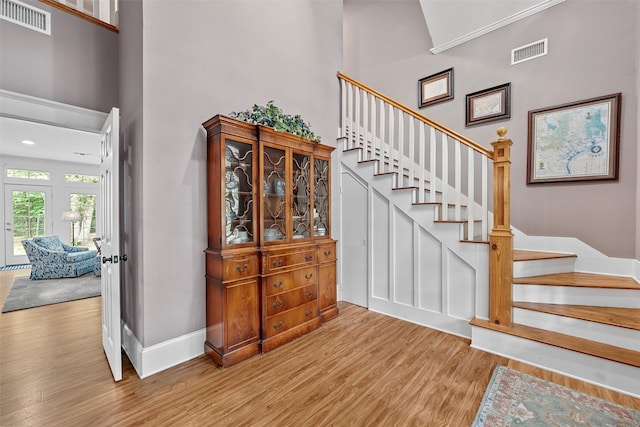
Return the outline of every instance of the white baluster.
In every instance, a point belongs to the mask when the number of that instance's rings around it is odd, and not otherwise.
[[[488,241],[488,178],[487,180],[488,174],[487,172],[488,168],[488,157],[481,155],[482,163],[482,199],[481,203],[482,209],[482,240]]]
[[[386,113],[385,102],[380,98],[380,150],[379,157],[378,172],[380,173],[385,171],[385,163],[384,165],[385,157],[385,153],[387,140],[386,137],[385,121]]]
[[[353,115],[353,93],[354,89],[352,83],[347,83],[348,93],[347,91],[348,97],[348,106],[347,110],[348,118],[348,122],[347,137],[345,149],[352,148],[353,128],[354,124]]]
[[[409,116],[409,137],[408,141],[409,145],[408,158],[408,186],[415,186],[415,149],[415,121],[413,116]]]
[[[434,127],[430,127],[430,168],[429,172],[430,176],[430,195],[429,200],[432,204],[436,202],[436,197],[437,187],[436,182],[437,178],[436,169],[436,152],[437,144],[436,131]]]
[[[425,124],[421,122],[419,124],[419,159],[418,163],[419,171],[418,202],[421,203],[425,202],[425,171],[426,167],[425,154],[426,153],[425,146]]]
[[[355,94],[355,110],[354,114],[355,118],[355,141],[354,148],[357,148],[361,146],[361,111],[360,107],[361,99],[361,89],[356,87]]]
[[[404,113],[400,110],[398,110],[398,171],[397,178],[399,181],[397,184],[398,187],[404,187],[404,149]]]
[[[454,201],[455,205],[454,210],[454,220],[461,220],[461,177],[461,147],[462,143],[460,141],[454,140],[454,173]]]
[[[389,146],[388,161],[388,165],[386,171],[393,172],[394,158],[394,135],[395,131],[394,126],[394,107],[391,105],[389,105]]]
[[[371,113],[371,154],[370,159],[374,159],[378,156],[376,156],[377,122],[377,108],[376,110],[377,101],[376,97],[372,94]]]
[[[348,135],[346,133],[347,109],[347,105],[346,101],[347,99],[346,84],[344,80],[340,78],[341,96],[341,110],[340,133],[340,137],[344,137]]]
[[[363,139],[362,160],[370,159],[370,146],[368,127],[368,123],[369,119],[368,115],[369,97],[369,93],[364,91],[363,96],[363,109],[362,116],[363,114],[362,123]]]
[[[475,197],[475,184],[474,167],[475,169],[474,160],[474,150],[467,146],[467,154],[468,152],[467,161],[468,165],[467,169],[468,181],[467,185],[468,189],[467,202],[467,221],[468,225],[467,229],[467,239],[472,240],[474,239]]]
[[[449,190],[448,179],[449,181],[448,174],[449,163],[448,156],[448,140],[446,134],[442,133],[442,145],[441,143],[442,151],[442,201],[442,215],[441,220],[448,220],[448,196]]]

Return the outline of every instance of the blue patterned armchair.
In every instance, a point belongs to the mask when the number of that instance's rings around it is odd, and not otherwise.
[[[57,236],[45,236],[41,237],[35,237],[30,240],[23,240],[22,242],[32,267],[31,270],[30,279],[34,280],[60,278],[75,277],[94,271],[97,260],[97,251],[82,247],[69,246],[62,243]]]

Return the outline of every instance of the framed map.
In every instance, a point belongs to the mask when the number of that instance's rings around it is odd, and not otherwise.
[[[529,111],[527,170],[528,184],[569,181],[618,179],[620,109],[621,93],[609,95],[537,110]]]

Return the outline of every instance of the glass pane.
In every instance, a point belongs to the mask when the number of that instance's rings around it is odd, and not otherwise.
[[[311,233],[311,223],[310,174],[311,165],[309,156],[293,153],[293,159],[292,172],[293,176],[292,199],[293,225],[293,239],[310,237]]]
[[[93,183],[97,183],[99,182],[99,178],[100,177],[91,175],[69,174],[65,174],[65,181],[68,182],[74,182]]]
[[[315,159],[314,162],[314,235],[319,236],[330,235],[329,220],[329,163],[327,160]]]
[[[25,255],[24,249],[21,243],[22,240],[45,235],[45,196],[44,192],[33,192],[13,191],[12,201],[13,211],[13,239],[14,237],[13,252],[13,256]]]
[[[50,180],[50,172],[35,171],[29,170],[7,169],[6,176],[12,178],[32,179],[37,180]]]
[[[77,246],[94,247],[92,240],[96,235],[96,195],[92,194],[70,194],[70,206],[71,210],[80,213],[80,220],[71,222],[71,239],[72,245]]]
[[[285,223],[286,225],[286,196],[285,151],[269,147],[264,147],[263,170],[264,186],[263,227],[264,233],[264,241],[284,240],[286,236]]]
[[[253,214],[252,149],[252,145],[227,139],[225,147],[225,193],[226,215],[226,244],[233,244],[244,243],[254,241],[253,228]]]

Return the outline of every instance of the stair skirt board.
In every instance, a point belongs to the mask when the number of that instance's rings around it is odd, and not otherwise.
[[[594,341],[628,349],[640,352],[640,331],[621,327],[608,325],[594,322],[530,310],[518,308],[513,308],[513,323],[551,331]]]
[[[635,308],[640,308],[640,291],[635,290],[560,286],[513,284],[513,301],[520,302],[530,302],[556,304],[582,305],[604,307]]]
[[[538,260],[518,261],[513,263],[513,277],[518,278],[541,275],[573,272],[576,260],[575,258],[558,258],[556,259],[544,259]]]
[[[472,326],[472,338],[471,347],[538,367],[570,377],[630,395],[636,398],[640,398],[640,369],[632,366],[533,341],[480,327]]]

